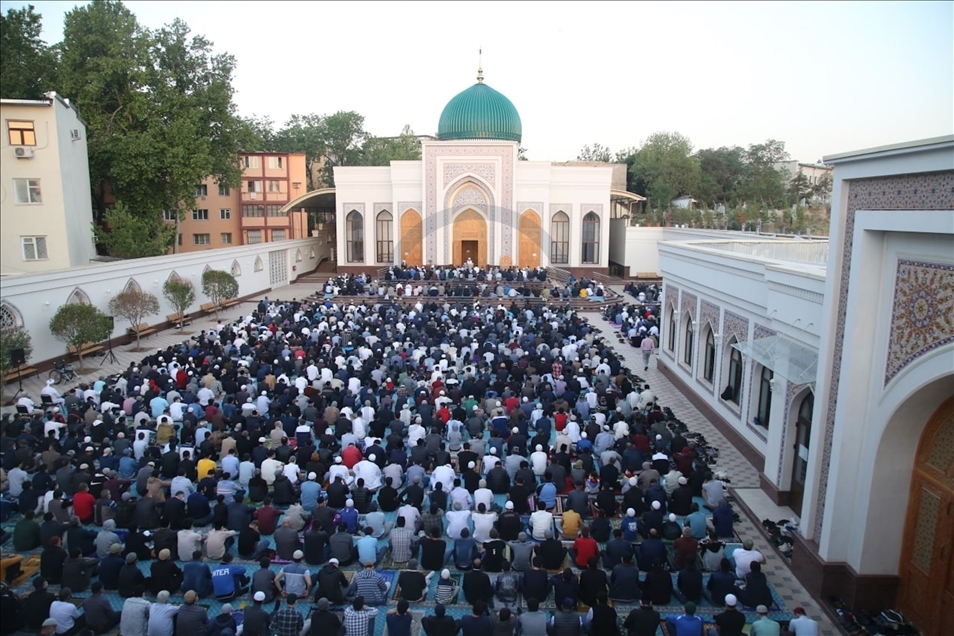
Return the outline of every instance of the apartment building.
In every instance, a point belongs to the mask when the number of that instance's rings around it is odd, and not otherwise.
[[[96,254],[92,229],[92,207],[85,125],[69,101],[50,91],[40,100],[0,99],[0,116],[4,129],[0,151],[0,275],[9,276],[88,265]]]
[[[243,173],[240,188],[232,188],[219,184],[211,177],[196,187],[196,200],[193,208],[185,212],[184,218],[178,220],[177,252],[188,252],[306,237],[308,233],[307,214],[301,211],[283,212],[286,205],[306,192],[305,153],[243,153],[240,157]],[[166,211],[166,222],[176,223],[176,212]]]

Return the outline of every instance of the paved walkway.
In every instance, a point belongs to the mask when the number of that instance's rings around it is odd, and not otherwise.
[[[656,368],[656,359],[652,360],[648,370],[643,370],[640,352],[627,343],[618,341],[619,333],[596,312],[583,312],[593,327],[600,332],[629,366],[648,382],[661,404],[668,406],[691,431],[701,433],[710,445],[720,450],[716,469],[727,473],[737,497],[743,497],[748,505],[751,496],[754,510],[766,508],[761,500],[757,469],[728,442]],[[756,526],[761,520],[750,518],[740,510],[742,522],[735,527],[742,539],[751,538],[768,561],[764,569],[769,580],[790,609],[799,605],[805,608],[809,616],[819,621],[822,636],[836,636],[841,633],[827,618],[819,605],[796,579],[784,559],[778,555]],[[134,344],[113,347],[118,363],[102,365],[103,357],[94,357],[87,360],[78,380],[59,386],[62,391],[81,382],[93,382],[99,377],[123,371],[133,362],[138,362],[146,352],[174,344],[216,324],[214,316],[207,316],[196,320],[182,330],[168,329],[143,339],[139,351]],[[221,314],[222,321],[231,321],[249,311],[253,303],[264,297],[286,299],[307,297],[317,291],[321,284],[317,281],[288,285],[229,309]],[[23,389],[38,402],[47,374],[23,379]],[[15,381],[4,390],[4,402],[12,396],[17,386]],[[3,412],[12,411],[13,407],[3,406]]]

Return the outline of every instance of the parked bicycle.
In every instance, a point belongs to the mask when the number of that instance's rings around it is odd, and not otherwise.
[[[71,381],[77,379],[78,377],[74,370],[72,365],[61,361],[53,363],[55,368],[51,370],[48,377],[55,384],[59,384],[64,381]]]

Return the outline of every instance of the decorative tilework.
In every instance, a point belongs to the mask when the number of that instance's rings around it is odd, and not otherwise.
[[[724,314],[721,334],[724,342],[728,342],[734,336],[738,342],[744,342],[748,337],[749,320],[744,317],[725,309]]]
[[[837,312],[829,381],[829,393],[826,412],[823,451],[820,467],[820,476],[812,536],[817,540],[820,536],[823,525],[839,386],[844,344],[851,259],[853,249],[855,213],[859,210],[875,211],[884,210],[894,214],[904,210],[954,210],[954,171],[883,177],[846,182],[848,193],[842,232],[843,240]]]
[[[342,207],[343,207],[343,212],[345,215],[352,211],[356,211],[364,215],[365,211],[365,203],[344,203]]]
[[[720,309],[718,306],[703,299],[701,302],[701,306],[699,322],[703,327],[708,322],[713,330],[716,331],[719,327],[719,321]]]
[[[514,185],[514,144],[500,144],[486,145],[425,145],[424,154],[425,174],[424,178],[425,204],[423,212],[425,231],[426,260],[431,263],[436,262],[439,224],[443,224],[444,258],[450,260],[450,213],[445,209],[442,214],[438,207],[438,197],[444,195],[442,187],[439,193],[437,166],[439,157],[474,156],[492,158],[499,158],[501,163],[500,198],[490,203],[488,236],[489,240],[488,259],[491,263],[495,262],[494,224],[497,218],[493,208],[512,209]]]
[[[754,326],[753,336],[753,340],[763,338],[776,336],[777,332],[776,331],[757,323]]]
[[[688,312],[691,319],[695,320],[697,315],[697,311],[696,307],[697,303],[697,299],[696,295],[687,292],[683,292],[680,298],[680,316]]]
[[[518,202],[516,206],[516,211],[520,214],[529,209],[534,211],[540,216],[542,221],[544,214],[544,206],[543,202]]]
[[[747,421],[746,424],[747,428],[751,431],[763,442],[767,442],[766,429],[757,426]]]
[[[410,202],[404,201],[400,201],[397,208],[399,214],[403,214],[405,212],[410,209],[420,212],[422,209],[422,201],[414,201]]]
[[[550,209],[550,215],[551,219],[557,212],[562,211],[569,217],[572,217],[572,211],[573,205],[569,203],[551,203],[549,207]],[[572,227],[571,230],[572,233]]]
[[[473,173],[485,180],[492,186],[495,184],[495,165],[492,163],[445,163],[443,169],[443,184],[445,188],[450,183],[459,176],[466,173]]]
[[[589,212],[593,212],[599,216],[602,220],[602,211],[603,207],[602,204],[581,204],[581,215],[584,216]]]
[[[954,341],[954,266],[950,265],[899,259],[896,276],[889,345],[884,381],[885,385],[905,367],[919,357],[932,350]]]
[[[387,210],[388,211],[392,211],[392,203],[374,203],[373,207],[375,219],[379,212]]]
[[[467,206],[472,206],[486,212],[487,205],[487,201],[483,193],[475,187],[468,186],[459,191],[453,202],[453,209],[455,210]]]

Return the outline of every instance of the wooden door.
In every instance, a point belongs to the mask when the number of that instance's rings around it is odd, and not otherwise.
[[[518,263],[520,267],[536,268],[540,265],[541,241],[541,219],[533,210],[527,210],[521,215],[518,226],[519,233],[518,252]]]
[[[801,514],[808,465],[811,430],[811,423],[813,412],[813,393],[808,393],[801,401],[796,421],[796,438],[794,448],[793,470],[790,488],[790,501],[789,506],[800,518]]]
[[[461,252],[462,264],[469,259],[476,265],[478,262],[478,258],[479,246],[478,241],[475,240],[461,241]]]
[[[914,470],[906,520],[901,562],[899,569],[901,580],[898,605],[906,616],[921,628],[925,636],[938,636],[950,634],[949,611],[954,605],[954,398],[951,398],[936,411],[922,434]]]
[[[474,252],[470,257],[475,265],[483,268],[487,263],[487,254],[488,236],[487,223],[484,217],[473,209],[467,209],[455,217],[452,230],[453,240],[453,264],[463,264],[468,259],[464,254],[464,244],[467,243]]]
[[[423,265],[422,251],[423,239],[422,222],[420,214],[411,208],[402,214],[400,222],[400,238],[398,247],[399,253],[399,261],[403,260],[409,265]]]

